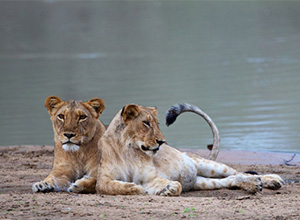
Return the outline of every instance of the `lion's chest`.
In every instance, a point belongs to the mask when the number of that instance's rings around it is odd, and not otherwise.
[[[148,181],[148,179],[152,178],[156,173],[155,167],[150,165],[151,164],[143,164],[143,165],[139,163],[137,165],[136,161],[135,163],[131,163],[123,164],[124,165],[119,168],[118,176],[117,179],[121,181],[128,182],[133,182],[137,184],[142,185],[143,183]]]

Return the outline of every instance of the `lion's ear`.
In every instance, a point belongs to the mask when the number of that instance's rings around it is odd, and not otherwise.
[[[140,111],[140,107],[137,105],[133,104],[129,104],[129,105],[124,106],[121,113],[122,119],[125,124],[128,120],[134,119],[137,115],[138,115]]]
[[[95,110],[97,114],[97,118],[99,118],[101,113],[102,113],[105,108],[105,102],[101,99],[96,97],[91,99],[87,102],[90,106],[92,106],[94,110]]]
[[[62,102],[63,102],[59,97],[55,96],[50,96],[46,98],[45,103],[45,107],[47,108],[50,115],[53,115],[53,111],[56,109],[57,109],[58,104]]]

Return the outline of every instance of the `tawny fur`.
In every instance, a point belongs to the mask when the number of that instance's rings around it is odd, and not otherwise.
[[[102,156],[98,168],[98,172],[96,189],[98,193],[115,195],[119,194],[128,195],[140,194],[171,195],[179,196],[182,191],[209,189],[232,188],[241,188],[251,193],[255,193],[261,190],[263,186],[272,189],[278,189],[283,185],[283,181],[279,176],[274,174],[264,175],[252,175],[241,173],[226,165],[213,161],[205,159],[195,154],[191,153],[182,152],[164,143],[165,139],[158,126],[157,112],[155,108],[144,107],[139,105],[132,104],[124,107],[114,118],[99,142],[98,147],[102,149]]]
[[[95,189],[97,173],[98,148],[97,145],[100,138],[103,134],[105,130],[105,126],[98,119],[105,107],[105,104],[103,100],[99,98],[93,98],[87,102],[75,101],[71,100],[67,101],[63,101],[59,98],[55,96],[49,96],[45,101],[45,106],[50,114],[54,132],[55,145],[54,154],[54,158],[52,170],[48,176],[42,181],[33,184],[32,188],[33,192],[65,191],[79,193],[94,193]]]
[[[129,105],[120,111],[112,121],[107,130],[99,142],[99,147],[102,151],[97,180],[97,184],[96,188],[98,193],[116,195],[120,194],[125,195],[149,194],[164,195],[178,195],[182,192],[181,185],[178,181],[171,181],[158,175],[158,173],[153,160],[153,156],[160,146],[164,141],[164,137],[158,127],[158,122],[156,116],[156,109],[133,105]],[[147,148],[147,151],[141,150]]]

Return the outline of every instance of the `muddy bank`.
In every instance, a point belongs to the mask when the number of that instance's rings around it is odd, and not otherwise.
[[[241,171],[254,170],[260,173],[276,173],[283,177],[287,182],[282,189],[275,191],[265,189],[256,195],[250,195],[241,190],[229,190],[199,191],[184,193],[179,197],[139,196],[108,196],[87,194],[83,195],[70,194],[62,192],[58,193],[36,194],[31,193],[31,186],[34,182],[44,179],[50,171],[53,158],[53,146],[13,146],[0,148],[0,219],[7,219],[131,219],[249,219],[298,219],[300,215],[299,207],[300,201],[300,162],[298,153],[289,164],[294,166],[288,166],[284,164],[284,160],[290,160],[293,154],[270,153],[235,151],[221,151],[217,161],[226,163]],[[195,151],[205,157],[208,151]]]

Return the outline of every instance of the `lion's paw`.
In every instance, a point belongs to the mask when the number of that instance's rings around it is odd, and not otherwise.
[[[68,192],[73,193],[79,193],[83,190],[76,184],[76,181],[74,184],[73,182],[67,190]]]
[[[248,192],[252,194],[254,194],[258,192],[262,191],[263,186],[263,182],[262,182],[260,177],[253,175],[255,176],[242,176],[244,175],[237,177],[237,186],[242,189],[243,189]]]
[[[55,185],[54,187],[53,185],[49,183],[44,181],[39,181],[41,182],[37,182],[32,185],[32,190],[34,193],[39,192],[50,192],[54,190],[55,189]]]
[[[139,185],[137,185],[134,183],[127,183],[126,185],[127,191],[128,191],[130,195],[140,195],[147,194],[147,193],[143,187]]]
[[[266,188],[276,190],[281,188],[284,184],[284,181],[279,175],[275,174],[268,174],[266,175],[262,175],[261,178],[265,189]]]
[[[176,181],[170,181],[170,183],[160,191],[156,193],[156,195],[169,196],[179,196],[182,190],[182,187],[180,183]]]

